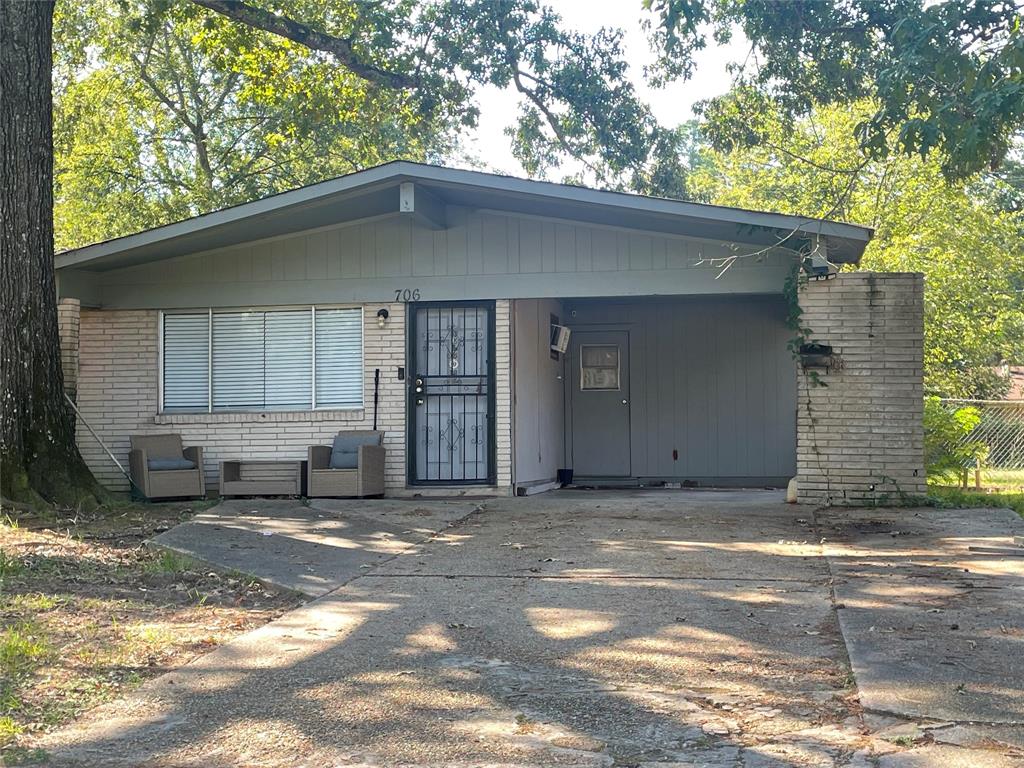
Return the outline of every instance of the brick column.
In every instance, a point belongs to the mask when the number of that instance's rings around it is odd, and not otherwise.
[[[833,346],[836,366],[816,371],[823,386],[815,384],[809,369],[798,369],[797,481],[799,502],[821,505],[890,504],[906,503],[927,491],[923,460],[923,275],[915,273],[845,272],[828,281],[811,281],[799,292],[803,324],[812,330],[812,341]]]
[[[80,300],[72,298],[61,298],[58,304],[58,325],[64,385],[65,390],[72,399],[77,399],[79,360],[80,308]]]
[[[512,476],[512,397],[511,375],[512,367],[511,344],[512,304],[511,300],[496,300],[495,305],[495,378],[496,433],[495,437],[496,475],[496,486],[506,492],[511,494]]]

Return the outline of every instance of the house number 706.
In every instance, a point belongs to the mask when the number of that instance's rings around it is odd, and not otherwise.
[[[407,289],[395,289],[395,301],[402,301],[406,302],[413,301],[420,301],[420,289],[417,288],[413,289],[405,288]]]

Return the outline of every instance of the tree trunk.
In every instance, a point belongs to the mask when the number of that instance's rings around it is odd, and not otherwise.
[[[76,449],[73,413],[65,400],[60,357],[53,250],[53,167],[51,78],[52,2],[15,0],[0,0],[0,205],[0,496],[16,501],[74,504],[95,502],[104,495]]]

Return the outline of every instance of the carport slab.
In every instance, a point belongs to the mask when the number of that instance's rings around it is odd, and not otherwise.
[[[1021,652],[1024,616],[1024,551],[1014,546],[1013,536],[1024,534],[1024,521],[1010,510],[920,510],[831,510],[820,515],[826,553],[835,576],[834,588],[839,618],[865,709],[904,717],[995,724],[1024,724],[1024,656]]]
[[[308,506],[297,500],[229,500],[155,537],[149,544],[176,551],[212,566],[246,574],[264,582],[314,597],[323,595],[420,542],[479,508],[472,502],[422,501],[372,501],[316,500]]]

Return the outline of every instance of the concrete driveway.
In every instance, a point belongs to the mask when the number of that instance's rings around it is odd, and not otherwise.
[[[57,765],[238,766],[891,766],[1022,765],[1021,589],[1024,560],[1010,547],[1022,521],[1000,510],[947,512],[898,510],[821,513],[787,505],[773,492],[565,492],[529,498],[466,502],[339,502],[308,507],[236,502],[174,534],[177,549],[218,534],[221,556],[265,578],[294,579],[313,570],[306,592],[323,597],[49,736],[43,745]]]

